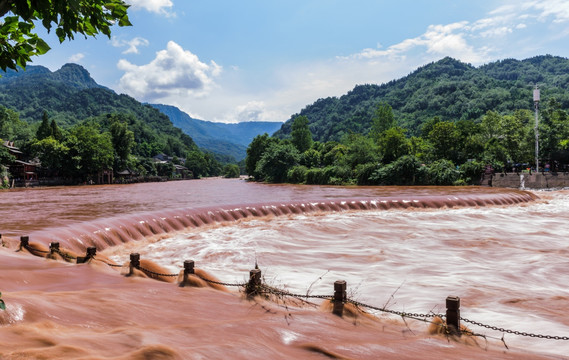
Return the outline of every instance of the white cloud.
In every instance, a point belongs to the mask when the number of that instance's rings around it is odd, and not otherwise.
[[[564,28],[563,21],[569,22],[569,6],[558,0],[539,1],[535,0],[501,0],[502,6],[478,19],[426,26],[424,32],[392,44],[377,43],[376,48],[368,48],[349,56],[316,61],[286,64],[264,75],[262,82],[250,80],[255,76],[242,64],[228,66],[222,77],[217,77],[222,69],[213,62],[203,63],[192,53],[171,42],[166,49],[157,53],[156,58],[146,65],[136,66],[122,59],[118,67],[125,72],[120,85],[130,94],[147,100],[159,98],[182,109],[194,117],[212,121],[229,122],[252,121],[285,121],[304,107],[320,98],[343,95],[357,84],[378,84],[402,77],[423,64],[449,56],[477,65],[502,58],[521,58],[543,53],[547,42],[552,42],[552,30],[547,37],[541,37],[535,29]],[[562,40],[566,37],[559,32],[555,32]]]
[[[543,0],[541,1],[530,1],[525,3],[530,7],[536,10],[541,11],[538,18],[542,21],[547,21],[548,17],[553,17],[553,21],[557,23],[561,23],[569,21],[569,3],[565,0],[549,0],[545,1]]]
[[[270,109],[264,101],[252,100],[247,102],[244,104],[240,104],[229,110],[220,117],[214,118],[213,120],[218,122],[231,123],[258,121],[283,121],[287,115]]]
[[[213,61],[209,64],[201,62],[198,57],[189,51],[185,50],[175,42],[171,41],[167,43],[167,48],[156,53],[156,57],[148,64],[139,66],[135,65],[124,59],[119,60],[117,67],[125,72],[120,81],[120,87],[127,93],[135,97],[149,101],[164,98],[175,94],[183,97],[192,96],[197,97],[207,95],[215,85],[213,78],[221,73],[222,68]]]
[[[450,56],[471,63],[479,63],[484,61],[487,49],[483,48],[476,49],[468,43],[467,38],[470,27],[466,21],[462,21],[445,25],[429,25],[425,33],[417,37],[404,40],[396,44],[390,46],[385,50],[365,49],[361,52],[348,57],[352,59],[375,59],[385,57],[398,58],[402,59],[406,57],[408,53],[419,48],[423,48],[427,54],[431,54],[439,57]]]
[[[524,47],[524,42],[516,36],[516,32],[534,26],[537,19],[549,18],[558,23],[569,17],[569,2],[551,0],[559,6],[553,6],[547,1],[526,0],[522,3],[518,2],[498,8],[483,18],[470,22],[464,21],[447,24],[434,24],[427,27],[425,32],[415,37],[404,39],[392,45],[384,47],[378,42],[376,48],[367,48],[353,55],[310,64],[294,64],[277,70],[277,78],[278,90],[255,94],[250,94],[259,101],[245,101],[241,103],[246,105],[231,105],[233,110],[227,112],[221,117],[209,117],[209,119],[220,121],[263,120],[286,120],[293,114],[319,98],[330,96],[340,96],[350,90],[357,84],[386,82],[404,76],[417,67],[431,61],[435,61],[445,56],[449,56],[477,65],[501,58],[527,56],[528,52],[534,54],[537,50]],[[228,106],[232,102],[227,100]]]
[[[480,33],[480,34],[483,38],[494,37],[504,36],[513,32],[512,28],[505,26],[501,26],[503,27],[496,27]]]
[[[554,23],[560,23],[569,22],[569,3],[565,0],[528,0],[524,1],[516,1],[511,4],[504,5],[489,13],[490,15],[509,16],[516,16],[520,19],[536,18],[541,21],[545,22],[552,18]]]
[[[171,16],[175,15],[169,11],[173,6],[172,0],[126,0],[126,2],[132,5],[132,9],[137,9],[141,8],[151,12],[167,16]]]
[[[261,120],[261,115],[265,110],[265,106],[264,102],[260,101],[251,101],[246,104],[238,106],[236,109],[235,119],[237,122],[250,121],[257,121]]]
[[[140,37],[136,37],[128,41],[120,39],[113,37],[111,41],[112,46],[117,47],[126,47],[128,48],[121,53],[126,54],[139,54],[139,46],[149,46],[149,41],[145,39]]]
[[[85,54],[83,53],[76,53],[69,57],[69,61],[75,63],[80,62],[85,56]]]
[[[214,91],[208,98],[197,101],[189,101],[179,98],[174,101],[178,106],[186,111],[200,114],[197,118],[220,122],[265,121],[284,121],[307,105],[321,98],[332,96],[340,96],[349,91],[357,84],[372,83],[382,83],[407,74],[409,68],[422,64],[418,62],[411,66],[405,61],[392,62],[388,59],[369,61],[339,58],[328,61],[324,61],[301,65],[293,64],[276,69],[273,75],[268,77],[266,81],[271,84],[271,89],[260,90],[246,87],[239,83],[231,84],[225,83]]]

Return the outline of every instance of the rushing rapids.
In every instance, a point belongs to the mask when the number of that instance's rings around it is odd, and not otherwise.
[[[81,252],[90,245],[120,265],[128,261],[128,253],[139,252],[143,258],[165,267],[167,272],[178,273],[182,260],[189,259],[224,281],[242,282],[257,260],[268,283],[298,293],[330,293],[333,280],[346,279],[350,298],[372,305],[410,312],[443,312],[446,295],[461,295],[464,316],[480,322],[539,334],[568,335],[569,319],[565,312],[569,294],[566,289],[566,246],[569,192],[535,193],[489,188],[415,188],[275,186],[214,179],[161,184],[21,190],[1,193],[5,207],[1,209],[3,241],[12,247],[0,249],[0,290],[8,308],[0,314],[0,358],[17,359],[47,358],[174,359],[225,358],[315,358],[390,359],[489,358],[522,359],[562,358],[569,351],[568,342],[505,336],[509,351],[499,339],[504,334],[472,328],[486,336],[466,345],[428,334],[426,324],[377,314],[379,319],[363,316],[341,319],[305,304],[245,301],[235,290],[224,294],[210,289],[183,288],[147,279],[120,276],[121,272],[97,261],[84,266],[48,260],[13,251],[20,235],[29,235],[32,242],[60,242],[62,247]]]
[[[33,239],[48,244],[54,240],[75,251],[83,251],[88,247],[93,246],[100,250],[123,243],[165,233],[203,226],[258,217],[277,216],[321,212],[384,210],[416,208],[433,209],[471,206],[510,205],[534,200],[535,196],[529,193],[511,191],[499,194],[464,194],[429,196],[396,196],[365,199],[349,199],[306,201],[302,202],[234,205],[226,207],[215,207],[179,209],[132,215],[80,224],[37,234],[32,234]]]

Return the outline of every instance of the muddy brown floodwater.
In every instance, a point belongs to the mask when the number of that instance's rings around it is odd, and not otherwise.
[[[127,185],[23,189],[0,192],[0,231],[4,245],[0,249],[0,290],[7,309],[0,312],[0,359],[388,359],[569,359],[569,191],[535,192],[476,187],[329,187],[256,184],[240,180],[206,179],[191,181]],[[229,285],[244,284],[257,263],[263,274],[263,283],[292,294],[332,295],[335,280],[346,280],[348,299],[372,306],[342,318],[331,314],[321,299],[300,300],[283,295],[247,300],[237,285],[221,291],[208,287],[176,286],[185,260],[194,260],[196,269]],[[460,297],[462,323],[477,335],[454,339],[428,333],[432,315],[445,313],[445,298],[450,295]],[[95,259],[83,264],[45,258],[49,242],[57,242],[71,256],[84,256],[87,247],[97,247]],[[139,253],[142,265],[164,275],[161,282],[138,270],[128,277],[131,253]],[[19,236],[28,236],[37,256],[26,249],[19,251]],[[417,314],[419,319],[398,316],[378,309]]]

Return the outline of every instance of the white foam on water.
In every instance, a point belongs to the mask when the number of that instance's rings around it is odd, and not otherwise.
[[[443,209],[372,211],[355,211],[275,217],[270,220],[256,219],[188,231],[148,245],[143,256],[179,271],[184,260],[193,259],[197,267],[206,270],[225,282],[242,282],[248,278],[248,271],[258,263],[267,283],[298,294],[333,294],[333,281],[341,279],[348,282],[348,293],[351,298],[371,305],[399,311],[426,313],[445,313],[445,297],[456,294],[462,298],[462,317],[486,324],[529,333],[569,336],[569,328],[547,311],[514,305],[519,298],[522,303],[547,303],[551,299],[569,297],[567,285],[569,258],[568,242],[569,234],[569,194],[559,193],[546,202],[542,201],[521,205]],[[506,335],[508,346],[564,355],[569,353],[569,343],[561,341]],[[501,333],[466,324],[475,332],[501,338]]]

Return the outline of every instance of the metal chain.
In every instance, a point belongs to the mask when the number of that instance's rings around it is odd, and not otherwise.
[[[348,299],[345,301],[361,307],[365,307],[370,309],[379,311],[389,313],[403,317],[416,318],[427,318],[442,317],[440,318],[446,317],[442,314],[438,314],[432,313],[429,314],[413,313],[391,310],[385,308],[381,308],[373,306],[360,302],[350,299]]]
[[[523,332],[501,328],[494,326],[484,324],[471,320],[461,317],[461,320],[468,323],[489,329],[511,334],[522,336],[537,338],[557,340],[569,340],[569,336],[557,336],[537,334]]]
[[[179,275],[177,274],[163,274],[155,272],[152,271],[139,266],[136,267],[136,268],[148,274],[154,275],[157,276],[172,277],[176,277]]]
[[[233,283],[227,283],[211,280],[198,275],[194,273],[193,275],[195,275],[199,278],[209,283],[216,284],[224,286],[235,287],[243,287],[247,286],[248,283],[237,283],[231,284]]]
[[[31,252],[47,254],[50,254],[50,251],[46,251],[38,249],[34,249],[34,248],[28,245],[25,245],[24,248]]]
[[[56,252],[61,256],[64,258],[70,259],[74,260],[77,259],[77,258],[62,252],[59,250],[54,251]]]
[[[474,325],[504,333],[528,337],[556,340],[569,340],[569,336],[558,336],[538,334],[524,332],[502,328],[495,326],[488,325],[465,318],[461,317],[460,320]],[[346,299],[345,302],[354,304],[354,305],[392,314],[404,317],[411,318],[423,321],[427,318],[431,318],[438,317],[442,318],[447,317],[443,314],[428,313],[430,314],[410,313],[401,311],[391,310],[370,305],[351,299]],[[296,294],[276,289],[265,285],[261,285],[259,293],[263,293],[300,298],[334,299],[334,296],[328,295],[320,295]],[[249,283],[227,283],[211,280],[195,274],[199,278],[207,282],[224,286],[237,287],[245,287]],[[148,274],[167,277],[176,277],[180,274],[165,274],[159,273],[137,266],[136,268]],[[32,248],[28,245],[23,247],[32,252],[49,254],[52,252]],[[64,253],[59,250],[55,251],[64,258],[73,259],[77,258]],[[102,260],[93,257],[94,260],[100,261],[112,267],[122,267],[122,265],[112,264]],[[485,336],[468,331],[467,330],[466,332],[476,336]]]
[[[123,267],[123,265],[113,264],[103,260],[95,258],[94,256],[93,258],[94,260],[99,261],[109,266],[114,267]]]
[[[333,296],[325,295],[315,295],[303,294],[305,295],[295,294],[277,289],[265,285],[261,285],[261,293],[268,293],[270,294],[286,296],[300,298],[309,298],[328,299],[333,298]]]

